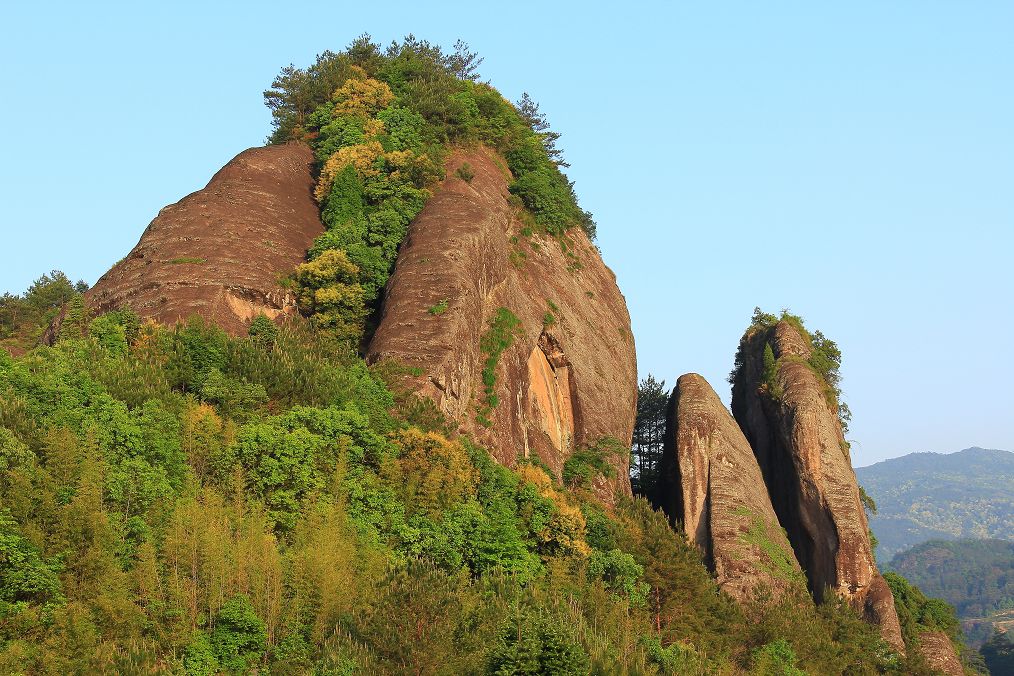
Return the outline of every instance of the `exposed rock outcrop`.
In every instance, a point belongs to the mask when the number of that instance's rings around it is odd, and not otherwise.
[[[291,272],[303,259],[314,238],[324,231],[313,196],[312,153],[307,145],[293,143],[245,150],[218,171],[206,187],[161,210],[132,251],[101,278],[85,295],[89,306],[98,313],[128,306],[140,315],[168,325],[197,313],[234,334],[245,332],[248,322],[261,312],[272,318],[295,311],[295,297],[279,285],[279,279]]]
[[[447,178],[411,225],[385,293],[380,322],[368,350],[368,360],[392,359],[422,371],[411,384],[493,453],[499,462],[512,466],[519,457],[537,456],[558,474],[574,449],[609,435],[629,447],[636,406],[636,364],[628,311],[613,275],[584,233],[576,228],[560,239],[530,233],[510,198],[508,171],[496,154],[482,148],[454,152],[447,165]],[[519,321],[511,343],[495,361],[494,402],[487,401],[482,372],[488,355],[480,345],[500,307],[508,309]],[[611,459],[616,476],[595,486],[605,499],[630,492],[625,451]],[[456,175],[456,169],[467,161],[474,175],[468,182]]]
[[[867,521],[839,419],[825,395],[825,384],[807,363],[812,349],[808,340],[788,322],[781,321],[771,328],[754,328],[745,336],[741,351],[742,364],[733,386],[732,410],[756,456],[780,523],[784,526],[815,598],[819,601],[827,587],[850,601],[851,605],[879,627],[885,639],[898,650],[904,649],[892,594],[877,568],[870,544]],[[780,397],[769,391],[764,382],[764,350],[769,343],[778,362],[776,379]]]
[[[691,373],[679,378],[669,400],[664,447],[656,500],[670,517],[683,525],[689,539],[699,547],[722,588],[735,598],[744,600],[762,585],[777,594],[795,586],[803,589],[804,579],[787,538],[777,519],[755,457],[741,430],[709,384],[700,375]]]
[[[947,676],[964,676],[964,669],[951,641],[944,632],[934,631],[919,634],[917,649],[931,668]]]

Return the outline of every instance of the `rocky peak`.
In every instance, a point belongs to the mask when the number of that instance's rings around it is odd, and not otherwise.
[[[682,524],[689,539],[701,549],[708,567],[716,574],[719,585],[735,598],[745,600],[761,586],[777,593],[804,586],[803,577],[788,540],[777,519],[757,462],[745,437],[710,385],[700,375],[691,373],[679,378],[670,398],[667,415],[664,452],[660,472],[656,501],[673,520]]]
[[[324,230],[313,198],[312,151],[304,144],[292,143],[245,150],[223,167],[204,188],[162,209],[145,231],[137,245],[87,292],[86,301],[98,313],[128,306],[142,316],[169,325],[196,313],[234,334],[244,333],[250,320],[262,312],[272,318],[295,311],[295,299],[279,282],[302,261],[314,238]]]
[[[806,361],[812,352],[808,338],[789,322],[783,320],[768,328],[754,327],[744,337],[740,355],[742,363],[734,380],[732,410],[757,458],[775,510],[809,582],[810,588],[818,602],[827,588],[845,598],[870,621],[879,625],[886,640],[898,650],[904,649],[893,598],[876,565],[870,543],[867,521],[838,414],[826,397],[827,386]],[[765,381],[764,351],[769,343],[777,360],[773,383]]]
[[[385,292],[380,322],[367,351],[369,361],[390,359],[417,369],[419,376],[410,377],[411,385],[510,467],[521,457],[537,457],[559,476],[564,464],[576,449],[613,436],[624,450],[629,447],[636,406],[636,364],[628,311],[614,277],[587,236],[576,227],[558,239],[532,231],[508,191],[509,174],[502,160],[489,150],[480,148],[454,151],[446,164],[447,177],[411,225]],[[610,458],[614,476],[595,487],[609,501],[618,493],[630,494],[626,452]],[[468,172],[457,171],[467,163]]]

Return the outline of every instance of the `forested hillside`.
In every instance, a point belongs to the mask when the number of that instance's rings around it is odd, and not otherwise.
[[[277,330],[269,322],[255,322],[249,338],[233,339],[201,322],[163,329],[121,312],[96,318],[85,327],[65,326],[63,340],[16,360],[0,352],[0,440],[2,451],[2,671],[184,670],[188,673],[242,672],[260,664],[287,674],[317,668],[323,673],[480,671],[574,673],[699,669],[795,662],[814,673],[873,672],[891,665],[873,629],[834,601],[817,609],[801,601],[741,608],[719,593],[694,550],[640,499],[607,513],[583,488],[594,469],[573,467],[566,487],[529,464],[515,472],[496,466],[482,449],[444,435],[445,423],[430,407],[384,386],[392,366],[370,369],[332,339],[297,323]]]
[[[871,517],[870,524],[880,543],[877,554],[885,562],[899,552],[931,539],[952,539],[965,538],[1014,540],[1014,453],[970,447],[954,454],[916,453],[856,469],[857,478],[878,506],[878,513]]]
[[[1014,542],[991,540],[966,540],[930,541],[897,554],[888,566],[919,586],[928,595],[944,599],[954,607],[958,616],[963,622],[968,639],[976,645],[990,638],[994,627],[1008,630],[1014,628]]]

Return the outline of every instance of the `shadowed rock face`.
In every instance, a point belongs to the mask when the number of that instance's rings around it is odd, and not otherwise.
[[[656,500],[670,518],[683,524],[688,536],[702,551],[720,586],[735,598],[744,600],[761,585],[779,594],[794,586],[803,587],[803,577],[790,545],[777,519],[755,457],[740,429],[708,383],[699,374],[686,374],[679,378],[669,401],[664,449]]]
[[[447,165],[447,178],[411,226],[386,290],[379,324],[368,350],[368,360],[392,359],[422,371],[411,383],[508,467],[520,457],[537,456],[558,474],[575,448],[609,435],[629,447],[636,406],[636,365],[628,312],[613,275],[583,232],[574,228],[563,241],[536,234],[525,238],[517,209],[508,202],[508,171],[496,155],[482,148],[454,153]],[[486,357],[479,342],[500,307],[508,308],[521,322],[512,344],[500,357],[495,368],[497,405],[487,415],[489,427],[477,421],[477,408],[486,400],[481,374]],[[626,454],[612,459],[616,476],[595,488],[606,501],[630,492]],[[475,175],[468,183],[454,174],[467,161]],[[427,311],[446,299],[448,310],[437,315]]]
[[[234,158],[213,177],[206,187],[161,210],[131,252],[100,279],[85,295],[89,306],[100,312],[129,307],[142,316],[169,325],[197,313],[233,334],[244,333],[250,320],[261,312],[272,318],[295,311],[295,298],[278,283],[302,261],[314,238],[324,231],[313,196],[312,153],[308,146],[296,143],[248,149]]]
[[[930,667],[948,676],[961,676],[965,673],[960,660],[950,640],[944,632],[936,631],[932,632],[925,632],[919,635],[917,650],[926,660]]]
[[[775,509],[809,581],[810,588],[818,602],[827,587],[850,601],[868,620],[880,626],[884,638],[899,651],[904,649],[892,594],[875,565],[869,539],[867,519],[859,497],[858,487],[838,417],[825,398],[823,383],[806,363],[811,353],[810,345],[791,324],[782,321],[769,330],[757,330],[745,337],[744,363],[734,382],[732,410],[756,456]],[[768,341],[780,362],[777,379],[784,395],[777,401],[762,389],[763,351]]]

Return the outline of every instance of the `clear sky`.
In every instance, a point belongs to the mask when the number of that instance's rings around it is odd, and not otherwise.
[[[642,376],[651,372],[671,385],[682,372],[699,371],[728,402],[727,375],[740,334],[756,304],[771,312],[787,306],[842,347],[845,397],[852,410],[855,465],[915,451],[952,451],[974,445],[1014,450],[1014,281],[1014,2],[920,0],[809,2],[431,3],[387,2],[5,3],[0,11],[0,58],[5,92],[0,121],[4,136],[0,176],[0,291],[20,292],[38,275],[55,267],[91,283],[130,249],[160,208],[199,188],[240,150],[264,142],[270,119],[260,95],[283,64],[308,65],[322,49],[340,49],[364,31],[384,43],[409,33],[449,46],[460,36],[486,58],[480,72],[513,101],[529,91],[560,133],[582,204],[596,215],[605,260],[613,268],[630,307]]]

